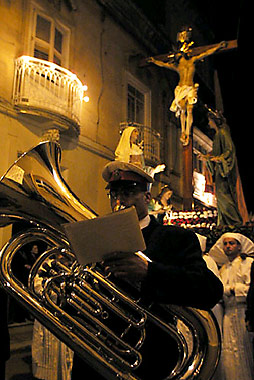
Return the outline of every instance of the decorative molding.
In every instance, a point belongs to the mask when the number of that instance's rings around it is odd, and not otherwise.
[[[70,11],[75,11],[77,10],[77,6],[75,0],[48,0],[48,2],[54,6],[59,12],[61,9],[62,2],[64,2]]]
[[[55,128],[51,128],[53,129],[48,129],[43,135],[41,141],[48,141],[55,142],[59,143],[60,137],[60,133],[59,129]]]
[[[110,161],[114,160],[114,152],[105,146],[98,143],[92,140],[87,137],[83,136],[80,135],[79,138],[78,145],[88,151],[101,157],[106,159]]]

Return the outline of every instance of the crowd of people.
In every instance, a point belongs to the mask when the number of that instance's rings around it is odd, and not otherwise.
[[[141,303],[172,304],[214,311],[221,334],[222,348],[221,358],[213,379],[220,380],[250,380],[254,378],[253,352],[254,310],[254,243],[242,234],[234,233],[224,233],[207,253],[205,243],[205,237],[198,235],[189,229],[163,223],[165,216],[172,211],[171,199],[173,192],[169,184],[162,188],[158,196],[152,200],[151,187],[155,177],[145,170],[137,141],[137,128],[132,128],[124,134],[125,143],[117,147],[115,161],[109,163],[103,168],[102,176],[106,183],[112,209],[118,204],[126,208],[135,207],[146,248],[143,256],[132,252],[111,252],[104,259],[104,267],[110,278],[136,284],[140,292]],[[105,378],[103,373],[99,373],[85,361],[73,352],[37,321],[35,319],[32,350],[34,377],[39,380],[79,380],[82,372],[86,379],[101,380]],[[174,361],[177,356],[177,348],[174,344],[166,349],[159,349],[161,337],[159,332],[154,333],[153,328],[147,326],[148,343],[144,351],[142,366],[138,370],[138,376],[145,379],[149,378],[163,380],[169,373],[155,363],[163,357],[167,362],[167,370],[170,371],[174,366]],[[28,273],[38,254],[38,250],[33,246],[29,254],[22,252],[16,264],[14,261],[14,273],[27,287]],[[42,287],[42,280],[39,275],[36,283],[39,294]],[[4,360],[9,358],[8,348]],[[124,146],[125,157],[120,153]]]

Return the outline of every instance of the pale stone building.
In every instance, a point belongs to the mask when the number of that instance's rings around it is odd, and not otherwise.
[[[174,190],[174,202],[180,208],[184,190],[181,173],[182,146],[179,141],[180,130],[176,120],[169,113],[168,107],[172,100],[175,86],[177,82],[175,75],[170,72],[151,66],[141,67],[140,62],[146,57],[168,51],[173,45],[163,30],[155,27],[135,4],[130,0],[121,1],[93,0],[0,0],[0,11],[1,34],[0,43],[0,121],[1,129],[0,152],[0,175],[4,174],[9,167],[22,153],[27,151],[41,141],[51,139],[59,141],[62,149],[61,167],[63,176],[75,194],[101,215],[109,211],[109,203],[106,195],[105,184],[101,177],[102,168],[108,161],[114,159],[114,152],[119,139],[119,131],[131,121],[137,124],[144,142],[144,153],[147,165],[155,166],[160,163],[166,163],[166,171],[157,177],[155,188],[170,182]],[[10,227],[1,232],[2,244],[10,234]]]

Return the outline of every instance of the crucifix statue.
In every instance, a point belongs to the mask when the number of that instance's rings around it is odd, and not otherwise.
[[[170,107],[171,111],[175,112],[177,118],[180,116],[181,130],[181,141],[184,147],[189,144],[189,137],[193,120],[193,108],[197,100],[197,95],[199,84],[194,82],[195,64],[199,61],[215,53],[220,50],[230,49],[237,46],[233,46],[236,41],[231,41],[227,42],[223,41],[217,44],[207,46],[192,48],[193,42],[191,38],[192,29],[184,27],[177,35],[177,44],[178,42],[177,50],[174,52],[144,59],[146,63],[151,63],[177,72],[179,76],[179,82],[175,89],[175,98]]]

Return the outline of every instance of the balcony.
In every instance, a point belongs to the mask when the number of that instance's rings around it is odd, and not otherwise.
[[[140,143],[142,140],[143,144],[143,151],[145,162],[148,165],[155,166],[161,163],[161,142],[162,140],[160,134],[156,131],[151,128],[138,123],[132,122],[123,122],[121,123],[120,124],[120,132],[124,130],[126,127],[130,127],[131,126],[136,127],[139,132],[140,136]]]
[[[38,115],[48,120],[58,121],[67,127],[71,126],[79,131],[82,105],[84,98],[84,92],[86,89],[76,75],[66,69],[47,61],[27,56],[22,56],[15,60],[15,70],[13,92],[13,99],[15,107],[21,112],[29,114]]]

